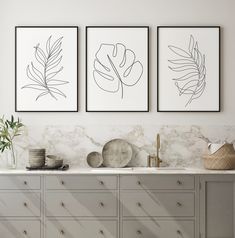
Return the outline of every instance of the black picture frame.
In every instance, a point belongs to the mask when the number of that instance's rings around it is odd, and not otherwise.
[[[220,112],[221,110],[221,27],[216,25],[217,26],[171,26],[167,25],[169,26],[157,26],[157,112]],[[218,78],[218,109],[214,110],[166,110],[160,109],[159,103],[161,99],[160,98],[159,88],[160,82],[160,66],[159,66],[161,58],[159,57],[160,53],[160,30],[164,28],[170,28],[174,29],[179,28],[185,29],[186,28],[190,28],[194,29],[196,28],[207,29],[205,28],[212,29],[217,29],[218,31]]]
[[[85,69],[86,77],[86,96],[85,100],[86,106],[85,105],[86,111],[87,112],[149,112],[149,26],[111,26],[89,25],[91,26],[86,26],[86,32],[85,36],[86,40],[86,71]],[[130,28],[135,29],[140,28],[140,29],[142,28],[147,30],[147,83],[146,81],[147,87],[147,108],[144,110],[89,110],[88,107],[88,82],[87,84],[88,80],[88,30],[92,28],[96,29],[99,28],[114,28],[112,29],[123,28],[125,29]]]
[[[32,26],[18,25],[20,26],[15,26],[15,112],[60,112],[78,112],[79,108],[79,106],[78,101],[79,103],[78,96],[79,98],[78,91],[79,86],[78,75],[79,72],[78,61],[79,63],[78,58],[79,47],[78,43],[79,37],[79,27],[77,26],[50,26],[40,26]],[[17,42],[18,30],[23,29],[23,28],[28,29],[33,28],[37,29],[44,28],[46,29],[51,28],[60,29],[58,28],[75,29],[76,31],[76,48],[74,52],[76,53],[76,98],[76,108],[72,110],[20,110],[19,111],[17,101],[18,103],[17,96],[17,51],[18,47],[17,46]]]

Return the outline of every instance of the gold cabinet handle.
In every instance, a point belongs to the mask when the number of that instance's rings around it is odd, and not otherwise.
[[[28,206],[26,202],[23,203],[24,207],[27,207]]]
[[[104,203],[102,202],[101,202],[98,204],[102,207],[104,207]]]
[[[104,183],[101,179],[101,181],[99,181],[100,185],[102,185],[103,187]]]
[[[142,204],[139,202],[137,202],[137,206],[140,207],[142,207]]]
[[[25,184],[23,185],[27,185],[27,181],[22,182]]]
[[[137,184],[140,185],[141,185],[141,181],[137,181]]]
[[[104,231],[102,229],[98,232],[102,235],[104,235]]]
[[[65,205],[62,201],[61,203],[61,206],[64,207],[65,207]]]
[[[184,184],[181,182],[183,181],[178,180],[177,179],[177,184],[180,185]]]
[[[175,204],[179,207],[182,207],[182,203],[178,202]]]
[[[180,235],[182,235],[182,232],[179,230],[177,230],[177,234]]]
[[[139,235],[143,234],[142,233],[142,231],[141,230],[137,230],[136,234],[137,233]]]
[[[23,232],[24,235],[27,235],[27,231],[25,229]]]
[[[61,230],[60,232],[63,236],[65,234],[64,230]]]
[[[62,185],[66,184],[65,183],[62,179],[61,184]]]

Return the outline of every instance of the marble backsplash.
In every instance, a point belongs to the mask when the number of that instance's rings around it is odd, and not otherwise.
[[[102,152],[103,145],[110,140],[116,138],[121,138],[126,140],[133,145],[133,157],[130,166],[146,166],[147,162],[147,155],[156,153],[156,136],[158,132],[161,137],[161,148],[160,152],[161,158],[164,162],[163,165],[167,165],[177,167],[202,167],[202,155],[206,152],[207,142],[220,143],[225,141],[229,143],[235,143],[235,126],[166,126],[152,125],[144,126],[140,125],[128,126],[102,126],[98,125],[82,126],[49,126],[27,127],[23,136],[19,137],[17,142],[18,168],[24,168],[28,161],[28,148],[46,148],[48,154],[53,154],[61,156],[72,166],[87,167],[86,157],[89,152],[94,151]],[[1,154],[0,167],[5,167],[5,163],[4,154]]]

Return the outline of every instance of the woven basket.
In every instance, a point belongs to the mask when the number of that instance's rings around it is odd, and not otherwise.
[[[224,144],[220,149],[213,154],[211,155],[207,155],[203,156],[204,161],[204,165],[206,169],[219,170],[230,170],[235,168],[235,153],[234,148],[232,144]]]

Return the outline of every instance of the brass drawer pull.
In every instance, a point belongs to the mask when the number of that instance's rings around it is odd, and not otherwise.
[[[101,202],[98,204],[102,207],[104,207],[104,203],[102,202]]]
[[[61,185],[65,185],[65,183],[62,179],[61,184]]]
[[[64,230],[61,230],[60,232],[63,236],[65,234]]]
[[[23,232],[24,235],[27,235],[27,231],[25,229]]]
[[[62,201],[61,203],[61,206],[64,207],[65,207],[65,205]]]
[[[175,204],[179,207],[182,207],[182,203],[178,202]]]
[[[138,183],[136,184],[141,185],[141,182],[139,181],[136,182]]]
[[[136,234],[137,233],[139,235],[143,234],[142,233],[141,230],[137,230]]]
[[[102,185],[103,187],[104,183],[101,179],[101,181],[99,181],[100,185]]]
[[[25,184],[23,185],[27,185],[27,181],[22,182]]]
[[[104,231],[102,229],[99,231],[101,235],[104,235]]]
[[[183,235],[182,234],[180,230],[177,230],[177,234],[179,235]]]
[[[137,202],[137,206],[140,207],[142,207],[142,204],[139,202]]]
[[[24,207],[27,207],[28,206],[26,202],[23,203]]]
[[[178,180],[177,179],[177,184],[180,185],[184,184],[181,182],[183,181]]]

